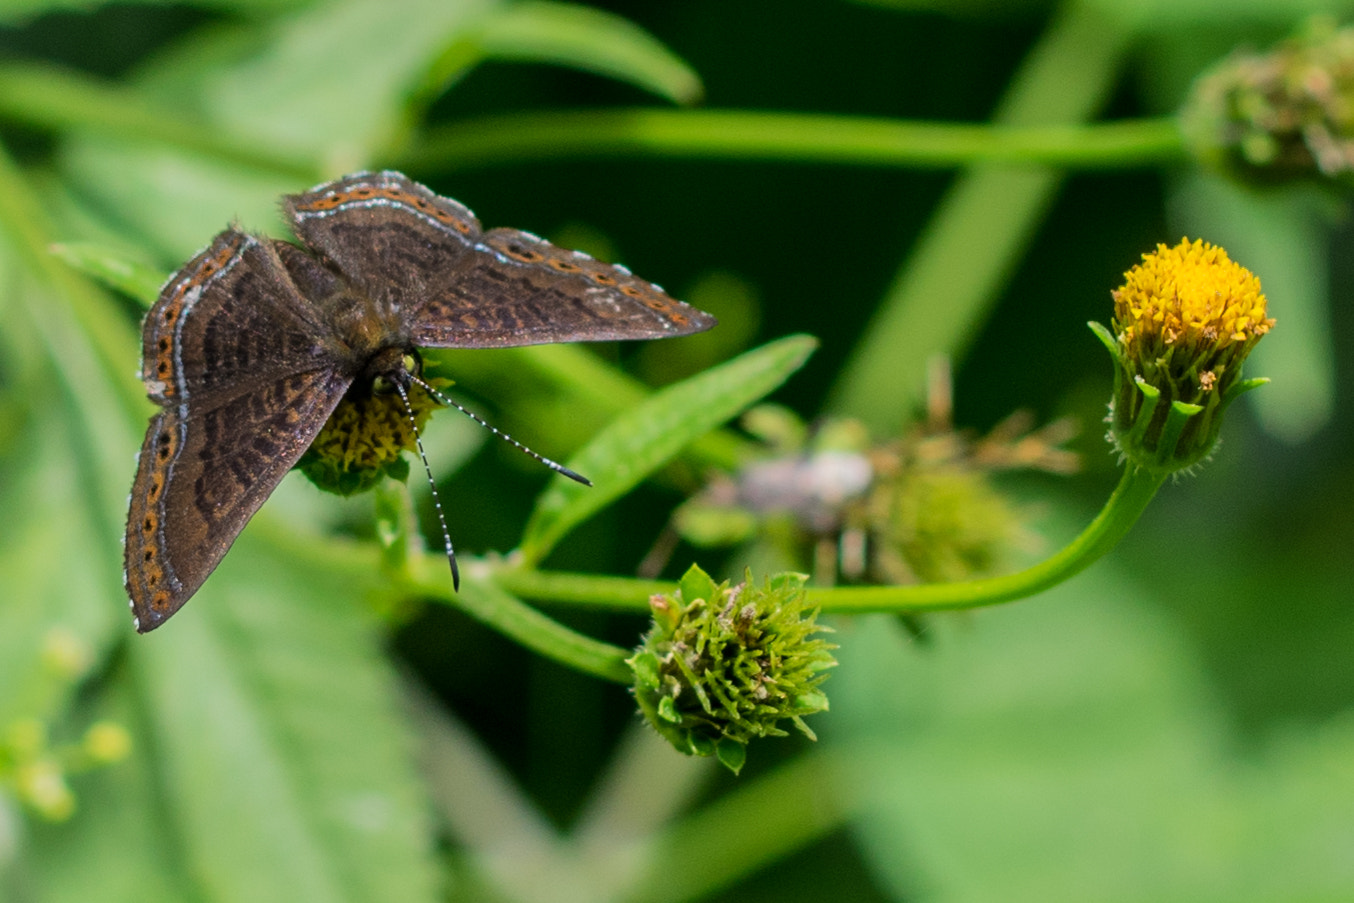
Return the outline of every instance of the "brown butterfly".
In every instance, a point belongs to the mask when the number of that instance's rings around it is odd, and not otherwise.
[[[471,210],[395,172],[354,174],[283,200],[284,211],[301,246],[228,229],[170,278],[144,321],[142,376],[150,398],[162,408],[150,421],[133,484],[125,543],[125,582],[139,633],[154,629],[178,610],[216,568],[241,530],[310,445],[344,397],[383,384],[405,392],[414,381],[418,347],[489,348],[549,343],[673,337],[710,329],[716,320],[623,269],[553,245],[529,233],[504,228],[484,232]]]

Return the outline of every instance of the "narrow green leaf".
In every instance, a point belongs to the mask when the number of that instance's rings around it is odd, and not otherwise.
[[[567,463],[570,468],[595,480],[591,488],[560,478],[541,496],[526,528],[521,550],[527,566],[537,564],[571,529],[637,485],[698,437],[733,417],[775,389],[804,363],[817,344],[816,339],[802,335],[783,338],[652,395],[641,405],[621,415]]]
[[[703,89],[697,73],[657,39],[631,21],[611,13],[580,5],[541,0],[501,6],[485,18],[479,39],[484,56],[502,59],[550,63],[567,66],[625,81],[676,103],[693,103],[700,98]]]
[[[312,182],[317,177],[314,165],[304,157],[274,153],[268,146],[226,132],[175,104],[151,97],[146,91],[45,64],[7,62],[0,65],[0,118],[27,123],[38,128],[141,143],[145,141],[245,167],[256,167]]]
[[[52,245],[50,249],[52,253],[73,268],[141,302],[148,307],[156,300],[166,275],[163,271],[130,259],[112,248],[91,243],[73,242]]]

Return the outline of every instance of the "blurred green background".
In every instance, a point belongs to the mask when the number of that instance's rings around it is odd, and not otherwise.
[[[1268,46],[1318,11],[1347,16],[1353,4],[1288,2],[864,2],[502,3],[491,0],[212,0],[191,4],[2,1],[0,21],[0,732],[0,900],[811,900],[1354,900],[1354,704],[1349,367],[1341,364],[1354,266],[1344,195],[1307,188],[1250,192],[1197,169],[1178,151],[1047,169],[1036,159],[972,167],[885,151],[871,157],[829,126],[816,150],[739,149],[706,121],[672,119],[667,138],[606,135],[588,110],[749,111],[1037,125],[1171,116],[1197,73],[1239,45]],[[1214,461],[1164,491],[1111,558],[1053,592],[997,610],[928,619],[925,644],[885,616],[835,620],[840,659],[816,745],[798,737],[754,745],[741,778],[663,748],[637,724],[627,692],[534,657],[451,608],[432,604],[377,617],[378,569],[354,581],[349,546],[322,537],[371,537],[371,501],[331,499],[290,476],[197,599],[156,635],[134,636],[119,578],[121,524],[147,405],[137,375],[139,302],[96,285],[46,251],[50,242],[85,243],[167,275],[228,222],[281,235],[276,198],[350,170],[391,166],[472,207],[487,226],[512,225],[617,261],[722,318],[709,336],[594,353],[652,385],[664,385],[766,340],[801,331],[821,338],[820,351],[774,398],[807,419],[850,412],[887,438],[919,410],[926,357],[944,351],[955,361],[955,422],[983,432],[1018,407],[1079,421],[1083,472],[1070,479],[1031,477],[1002,484],[1030,510],[1050,552],[1094,515],[1118,477],[1101,429],[1112,371],[1085,321],[1110,318],[1110,292],[1144,251],[1187,234],[1220,244],[1261,278],[1278,324],[1247,366],[1274,381],[1232,412]],[[450,413],[425,438],[458,551],[468,559],[514,548],[545,473]],[[553,358],[490,352],[435,354],[459,397],[544,454],[565,458],[616,412],[550,377]],[[680,473],[636,491],[580,528],[548,562],[559,569],[631,574],[691,484]],[[100,719],[121,724],[133,741],[125,761],[66,776],[76,809],[59,820],[15,783],[25,736],[42,724],[52,756]],[[640,618],[548,609],[588,634],[630,647],[646,625]],[[733,119],[732,132],[755,140],[760,119]],[[683,547],[668,577],[699,554]]]

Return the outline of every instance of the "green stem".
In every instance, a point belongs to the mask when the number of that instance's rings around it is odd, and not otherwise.
[[[1084,126],[1007,127],[978,124],[903,121],[880,118],[733,110],[680,111],[642,108],[624,110],[551,112],[483,117],[433,129],[395,157],[392,164],[426,172],[566,156],[620,156],[638,153],[682,158],[751,159],[938,168],[948,168],[980,162],[1021,163],[1076,168],[1119,168],[1181,159],[1185,149],[1174,119],[1164,118]],[[219,159],[312,180],[320,177],[315,162],[267,152],[258,142],[241,140],[146,101],[139,93],[49,65],[12,63],[0,66],[0,118],[47,130],[79,129],[131,140],[153,140]]]
[[[809,588],[811,601],[825,612],[840,613],[890,612],[907,613],[984,607],[1027,597],[1052,587],[1083,570],[1114,547],[1138,519],[1165,479],[1130,466],[1101,512],[1081,534],[1057,554],[1032,567],[1010,575],[965,582],[904,586]],[[493,574],[495,583],[520,596],[606,610],[647,612],[649,595],[673,591],[671,582],[517,569],[504,566]]]
[[[184,120],[183,116],[150,103],[138,92],[52,66],[27,63],[0,64],[0,119],[24,123],[28,126],[55,131],[79,130],[132,141],[155,141],[225,161],[292,176],[308,183],[320,179],[319,168],[314,162],[268,152],[263,142],[236,139],[202,122]]]
[[[623,577],[543,571],[505,566],[494,572],[494,581],[508,591],[523,597],[593,609],[619,611],[648,611],[648,600],[651,595],[673,592],[673,581],[639,579]]]
[[[412,559],[414,572],[399,590],[456,605],[476,619],[529,649],[581,671],[622,684],[631,683],[631,671],[625,663],[630,651],[580,635],[521,601],[520,596],[587,608],[648,614],[649,596],[673,591],[671,581],[541,571],[479,561],[464,561],[466,576],[459,593],[453,593],[443,556],[428,554]],[[913,586],[810,588],[811,601],[826,613],[907,613],[984,607],[1031,596],[1070,578],[1107,553],[1133,526],[1166,478],[1130,466],[1101,512],[1081,534],[1057,554],[1032,567],[1010,575],[967,582]],[[368,554],[354,574],[375,565]]]
[[[843,587],[819,590],[810,589],[810,598],[825,611],[844,613],[898,611],[911,613],[984,607],[1027,597],[1048,589],[1072,577],[1100,558],[1116,545],[1136,522],[1166,478],[1129,465],[1114,492],[1102,510],[1087,528],[1057,554],[1034,566],[1010,575],[971,581],[896,587]]]
[[[1183,158],[1185,148],[1175,119],[1164,118],[1089,125],[1012,126],[904,121],[880,118],[735,110],[620,110],[518,114],[483,117],[432,129],[389,163],[425,173],[544,159],[646,155],[692,159],[747,159],[920,168],[950,168],[978,163],[1029,164],[1067,168],[1092,169],[1155,165]]]
[[[624,661],[632,654],[629,650],[593,639],[570,629],[524,603],[486,575],[480,567],[468,566],[459,591],[453,594],[444,556],[430,556],[422,558],[421,576],[412,579],[405,589],[411,593],[453,604],[477,620],[531,650],[573,668],[600,678],[623,684],[633,683],[633,674]]]

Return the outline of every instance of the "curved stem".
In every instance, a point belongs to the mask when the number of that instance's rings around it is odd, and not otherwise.
[[[1157,165],[1182,158],[1185,148],[1175,120],[1167,118],[1088,125],[1015,126],[901,121],[881,118],[727,110],[630,109],[626,110],[553,112],[482,117],[432,129],[387,164],[424,172],[566,157],[605,157],[640,154],[703,159],[753,159],[867,165],[949,168],[985,162],[1080,168],[1120,168],[1132,165]]]
[[[810,600],[824,612],[843,613],[889,612],[912,613],[939,610],[975,608],[1011,601],[1041,592],[1080,572],[1113,548],[1135,523],[1166,478],[1130,466],[1101,512],[1086,529],[1060,552],[1038,564],[1014,574],[972,581],[921,585],[817,588],[809,587]],[[674,586],[669,582],[517,569],[504,566],[493,574],[494,582],[520,596],[608,610],[648,612],[648,597],[657,592],[670,592]]]
[[[821,590],[810,589],[811,599],[826,612],[917,612],[974,608],[998,604],[1030,596],[1054,586],[1080,572],[1111,550],[1136,522],[1166,478],[1130,465],[1103,509],[1084,531],[1058,553],[1038,564],[1010,575],[971,581],[898,587],[845,587]]]

